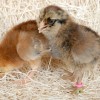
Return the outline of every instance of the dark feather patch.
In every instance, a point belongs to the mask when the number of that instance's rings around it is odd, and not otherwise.
[[[62,20],[58,19],[57,18],[57,22],[61,24],[64,24],[66,21],[66,19],[60,19]]]
[[[99,35],[93,30],[91,28],[85,27],[86,31],[88,31],[92,33],[96,36],[98,37]]]

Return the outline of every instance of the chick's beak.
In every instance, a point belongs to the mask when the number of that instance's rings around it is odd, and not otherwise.
[[[39,26],[38,28],[39,32],[39,33],[43,32],[43,29],[44,31],[47,26],[43,23],[45,22],[42,21]]]

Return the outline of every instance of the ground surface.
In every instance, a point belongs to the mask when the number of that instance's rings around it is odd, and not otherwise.
[[[70,81],[61,79],[61,75],[65,72],[63,70],[59,69],[58,69],[53,72],[48,71],[50,70],[40,70],[35,72],[37,72],[33,79],[31,79],[29,83],[25,85],[21,85],[19,86],[15,84],[8,80],[15,80],[21,77],[25,77],[27,75],[23,73],[19,73],[19,71],[15,71],[15,73],[18,73],[17,77],[14,77],[11,73],[13,72],[10,72],[7,74],[1,79],[0,80],[0,100],[100,100],[100,70],[98,66],[94,71],[94,75],[93,73],[85,73],[83,81],[86,87],[83,94],[79,94],[78,96],[70,94],[70,89],[69,89],[72,84]],[[67,10],[72,17],[76,19],[76,21],[84,25],[86,25],[90,27],[99,33],[100,33],[100,0],[0,0],[0,37],[2,41],[2,39],[6,32],[8,30],[15,25],[21,22],[31,19],[35,19],[38,15],[39,11],[41,8],[51,4],[55,4]]]

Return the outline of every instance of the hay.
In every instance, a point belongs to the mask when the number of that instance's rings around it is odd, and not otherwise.
[[[50,70],[40,70],[35,72],[37,72],[33,78],[32,79],[31,78],[29,83],[23,86],[22,85],[18,86],[18,85],[12,83],[11,80],[15,80],[27,76],[27,74],[22,73],[18,71],[15,71],[7,73],[1,80],[0,78],[0,100],[100,100],[100,70],[97,66],[94,71],[94,74],[89,73],[85,73],[83,80],[84,84],[86,85],[85,92],[82,94],[77,95],[79,96],[72,95],[69,93],[70,89],[69,88],[73,83],[69,82],[71,81],[61,79],[61,75],[63,74],[63,70],[59,69],[58,69],[53,72],[48,71]],[[40,9],[46,6],[51,4],[55,4],[63,8],[68,11],[71,16],[76,19],[77,22],[82,24],[87,25],[99,33],[100,33],[100,0],[0,0],[0,37],[1,41],[6,32],[8,30],[15,25],[19,23],[30,19],[34,19],[38,16],[39,12]],[[11,73],[17,73],[17,75],[16,77]]]

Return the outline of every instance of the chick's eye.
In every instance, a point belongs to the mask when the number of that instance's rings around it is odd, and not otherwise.
[[[47,20],[48,24],[53,25],[56,21],[57,20],[53,19],[47,18]]]

